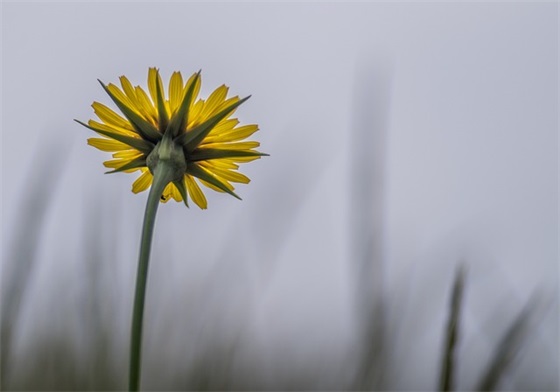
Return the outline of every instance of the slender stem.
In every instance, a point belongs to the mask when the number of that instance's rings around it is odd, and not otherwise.
[[[171,181],[172,171],[161,161],[157,166],[154,173],[152,185],[149,194],[145,211],[138,265],[134,304],[132,320],[130,350],[129,387],[129,391],[139,391],[141,356],[142,331],[145,296],[150,254],[152,240],[156,214],[162,193],[166,186]]]

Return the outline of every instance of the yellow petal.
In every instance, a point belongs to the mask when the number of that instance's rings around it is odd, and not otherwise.
[[[213,140],[217,137],[218,137],[222,134],[227,133],[234,129],[235,126],[239,124],[239,120],[235,118],[230,118],[232,119],[227,119],[223,120],[216,125],[209,133],[205,140]]]
[[[175,111],[181,103],[183,96],[184,86],[182,77],[180,72],[174,72],[170,78],[169,87],[169,107],[171,114]]]
[[[148,90],[154,106],[157,104],[157,89],[156,85],[157,73],[157,69],[152,67],[153,68],[149,68],[148,77]]]
[[[190,111],[188,117],[188,128],[190,129],[197,125],[198,125],[203,122],[203,118],[201,117],[201,113],[204,107],[204,100],[200,99],[190,108]]]
[[[136,106],[127,96],[120,88],[113,84],[108,84],[107,88],[119,101],[130,109],[138,114],[141,114],[136,107]]]
[[[223,85],[214,90],[208,98],[204,106],[204,108],[200,116],[205,120],[211,117],[214,113],[220,106],[224,101],[227,95],[228,90],[229,90],[227,86]]]
[[[189,194],[194,203],[198,205],[202,209],[207,209],[207,200],[204,194],[199,186],[194,179],[190,175],[185,175],[185,183]]]
[[[203,180],[199,179],[198,179],[201,183],[202,184],[207,187],[217,192],[224,193],[225,193],[222,189],[218,188],[215,186]]]
[[[103,162],[103,165],[108,168],[115,169],[119,168],[130,162],[132,160],[124,159],[114,159],[107,161]],[[124,172],[129,173],[131,173],[142,169],[138,168],[132,168],[134,169],[129,169],[124,171]]]
[[[112,157],[118,158],[133,159],[137,157],[142,155],[142,153],[134,149],[128,149],[130,150],[115,152]]]
[[[175,185],[176,184],[171,183],[171,191],[173,199],[178,202],[182,201],[182,197],[179,191]]]
[[[212,170],[208,168],[212,168],[212,165],[207,162],[201,161],[203,162],[198,162],[198,167],[209,175],[213,177],[228,189],[232,191],[234,190],[234,188],[232,184],[228,181]],[[211,184],[206,182],[199,178],[198,178],[203,184],[215,190],[219,189]]]
[[[133,105],[138,113],[139,113],[143,115],[144,114],[140,105],[139,104],[136,93],[134,88],[130,82],[125,76],[121,76],[120,79],[123,90],[127,97]]]
[[[87,141],[89,145],[90,145],[102,151],[112,152],[117,151],[125,150],[129,150],[130,146],[115,140],[103,138],[89,138]]]
[[[157,108],[157,81],[159,80],[160,85],[162,90],[162,96],[165,97],[165,92],[163,88],[163,82],[161,76],[156,68],[150,68],[148,76],[148,87],[151,98],[155,108]]]
[[[123,128],[112,125],[96,122],[98,121],[92,120],[88,120],[88,124],[91,128],[100,130],[119,134],[129,136],[140,138],[138,134],[136,133]]]
[[[162,194],[161,200],[164,204],[172,198],[176,201],[182,201],[182,198],[179,191],[173,183],[169,183],[165,188]]]
[[[200,165],[204,167],[215,175],[222,179],[229,181],[240,183],[248,184],[250,181],[250,179],[244,175],[238,172],[220,168],[212,164],[214,161],[210,161],[206,162],[201,162]]]
[[[250,125],[242,126],[237,128],[225,131],[212,135],[212,131],[209,135],[204,141],[208,143],[215,142],[233,142],[243,140],[247,138],[253,134],[259,129],[255,123]]]
[[[95,101],[92,106],[96,115],[105,123],[108,125],[114,126],[128,130],[133,132],[133,128],[129,121],[125,119],[111,109],[104,105]]]
[[[197,79],[197,73],[194,73],[188,80],[184,87],[183,96],[184,96],[190,87],[195,81],[196,79],[196,84],[194,85],[192,99],[190,105],[191,108],[197,100],[198,95],[200,91],[201,85],[201,77],[200,75]]]
[[[124,164],[122,159],[114,159],[112,160],[104,161],[103,164],[105,167],[114,169],[115,168],[120,167]]]
[[[223,159],[215,159],[207,162],[212,164],[214,166],[223,169],[238,169],[240,165],[238,165],[229,159],[221,158]]]
[[[168,184],[165,188],[162,194],[160,199],[163,203],[167,203],[171,198],[171,184]]]
[[[135,89],[137,98],[138,98],[138,103],[141,110],[146,114],[143,116],[155,126],[157,127],[158,123],[157,111],[153,105],[150,99],[146,93],[141,87],[137,86]]]
[[[210,106],[206,103],[203,110],[200,115],[201,120],[204,121],[210,118],[214,115],[225,109],[232,104],[240,100],[239,97],[236,96],[223,101],[219,102],[218,101],[216,106]],[[232,109],[218,124],[226,121],[237,109]]]
[[[247,163],[261,158],[261,156],[254,156],[252,157],[245,157],[231,158],[229,159],[233,162],[242,163]]]
[[[132,185],[132,192],[134,193],[138,193],[144,191],[149,188],[149,187],[152,183],[153,179],[153,176],[148,169],[143,169],[142,175],[136,179]]]
[[[165,100],[164,103],[164,105],[168,115],[168,117],[171,117],[171,106],[169,100]]]
[[[218,112],[225,109],[232,104],[240,100],[241,99],[237,96],[235,96],[223,101],[218,107],[215,111],[216,112]],[[229,116],[236,110],[234,110],[227,116]]]

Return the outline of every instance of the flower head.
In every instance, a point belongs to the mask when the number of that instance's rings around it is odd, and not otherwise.
[[[197,98],[201,84],[200,72],[193,74],[185,83],[180,72],[174,72],[170,78],[167,98],[159,71],[150,67],[148,75],[148,94],[139,86],[134,87],[125,76],[120,76],[121,88],[113,84],[105,85],[100,81],[102,86],[124,116],[95,101],[92,106],[100,121],[89,120],[87,124],[76,121],[103,136],[87,139],[89,144],[103,151],[113,152],[113,159],[104,162],[104,166],[113,169],[107,173],[142,171],[132,186],[132,191],[136,193],[149,189],[155,168],[163,153],[174,162],[175,178],[164,190],[161,199],[164,203],[172,198],[177,201],[183,200],[187,206],[188,196],[202,209],[207,208],[207,200],[198,183],[217,191],[228,193],[237,198],[232,183],[249,183],[249,178],[238,172],[239,164],[252,161],[266,155],[255,150],[261,144],[245,140],[258,130],[258,126],[254,124],[240,126],[237,118],[230,118],[236,109],[249,98],[227,97],[228,89],[225,85],[220,86],[205,100]]]

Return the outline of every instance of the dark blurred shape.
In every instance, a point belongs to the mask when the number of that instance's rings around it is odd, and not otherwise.
[[[535,310],[537,308],[536,300],[532,298],[510,325],[503,337],[497,346],[492,359],[486,367],[486,371],[478,384],[476,390],[481,391],[491,391],[496,390],[502,378],[509,369],[511,364],[518,354],[527,337],[531,320],[534,316]]]
[[[57,184],[63,174],[66,155],[58,152],[70,149],[58,140],[56,146],[42,143],[34,162],[27,183],[28,187],[18,192],[25,195],[18,209],[19,215],[15,223],[15,233],[4,262],[11,270],[9,274],[3,271],[2,316],[2,390],[116,390],[123,389],[121,364],[116,359],[121,348],[115,336],[115,293],[113,288],[117,287],[114,269],[117,234],[114,224],[118,217],[117,210],[109,203],[103,208],[102,194],[88,194],[84,204],[88,206],[83,227],[83,253],[80,264],[86,277],[81,283],[80,304],[76,309],[70,308],[61,300],[61,306],[51,312],[51,317],[62,317],[62,324],[47,332],[35,341],[30,352],[12,350],[12,344],[19,329],[18,321],[22,308],[26,307],[25,296],[30,287],[34,271],[44,259],[37,251],[42,237],[45,233],[46,218],[52,206]],[[46,295],[55,297],[67,293],[67,288],[59,282],[53,282],[53,291]],[[66,317],[71,312],[78,311],[81,324],[77,330]],[[84,339],[84,344],[80,349],[72,337],[79,336]],[[59,256],[61,262],[68,262]]]
[[[354,388],[359,390],[366,389],[385,389],[383,377],[386,365],[386,341],[383,292],[383,272],[385,233],[385,207],[388,118],[391,87],[391,71],[383,59],[367,60],[365,66],[357,71],[355,82],[354,117],[352,133],[350,172],[350,190],[351,194],[350,213],[351,263],[355,263],[356,311],[357,315],[359,363]]]
[[[60,144],[55,145],[48,139],[38,144],[35,153],[29,155],[34,157],[27,177],[26,188],[19,191],[22,196],[20,205],[16,209],[21,213],[14,223],[13,236],[8,242],[7,255],[4,259],[2,267],[1,334],[1,378],[0,385],[2,390],[6,390],[9,380],[12,345],[20,313],[37,259],[37,251],[44,227],[46,215],[50,208],[57,184],[62,176],[66,154],[57,153],[61,148]]]
[[[454,378],[456,371],[455,354],[457,342],[459,337],[460,317],[462,309],[462,301],[464,289],[465,271],[462,265],[458,269],[455,276],[450,304],[450,310],[449,319],[447,325],[447,336],[446,334],[442,366],[440,376],[440,391],[450,391],[454,390]]]

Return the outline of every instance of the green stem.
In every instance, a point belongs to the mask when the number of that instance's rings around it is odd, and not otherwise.
[[[129,391],[139,391],[141,356],[142,331],[144,307],[150,252],[157,209],[160,202],[160,198],[166,186],[172,179],[172,171],[167,165],[160,161],[155,170],[153,178],[153,182],[150,190],[145,211],[139,258],[132,321],[130,351],[129,386]]]

